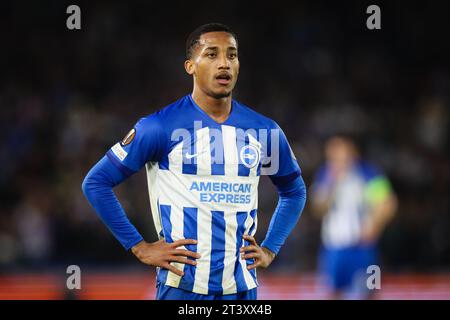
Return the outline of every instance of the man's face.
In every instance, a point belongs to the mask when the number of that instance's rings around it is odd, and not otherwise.
[[[333,170],[339,172],[347,171],[351,167],[355,160],[357,155],[355,146],[352,142],[342,138],[338,137],[332,137],[327,143],[325,148],[325,152],[327,161]]]
[[[187,60],[185,64],[186,71],[190,74],[194,76],[195,85],[206,94],[217,99],[230,96],[237,80],[239,71],[239,63],[237,49],[237,44],[235,38],[230,34],[226,32],[210,32],[201,35],[199,42],[194,48],[191,59]]]

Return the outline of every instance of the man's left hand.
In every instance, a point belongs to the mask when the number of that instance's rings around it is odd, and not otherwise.
[[[247,267],[248,270],[255,269],[253,268],[260,267],[267,268],[271,263],[275,257],[274,253],[268,249],[264,247],[260,247],[252,236],[244,235],[243,238],[251,243],[249,245],[241,248],[240,250],[243,259],[255,259],[255,262]]]

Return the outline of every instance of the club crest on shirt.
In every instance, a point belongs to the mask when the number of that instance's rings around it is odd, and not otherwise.
[[[125,146],[131,143],[135,136],[136,132],[135,128],[134,128],[130,130],[126,136],[122,139],[121,144],[123,146]]]
[[[258,148],[253,145],[250,144],[245,146],[241,148],[240,153],[240,157],[241,163],[245,166],[250,169],[254,167],[259,163],[260,157],[260,153],[258,149]]]

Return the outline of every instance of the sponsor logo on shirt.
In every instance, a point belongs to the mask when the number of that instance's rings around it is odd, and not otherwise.
[[[194,181],[190,187],[190,191],[195,191],[199,193],[199,198],[200,202],[217,203],[232,203],[245,204],[250,203],[251,199],[251,193],[252,185],[249,183],[236,183],[214,182],[200,182]]]

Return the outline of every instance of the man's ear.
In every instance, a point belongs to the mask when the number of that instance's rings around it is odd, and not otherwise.
[[[186,71],[189,75],[193,75],[194,71],[194,62],[190,59],[186,60],[185,61],[184,66]]]

